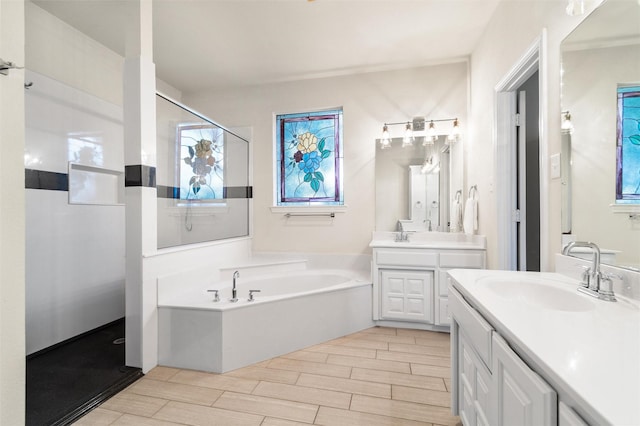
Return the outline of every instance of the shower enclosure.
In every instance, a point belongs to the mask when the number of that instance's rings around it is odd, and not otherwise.
[[[161,94],[157,94],[157,167],[156,171],[157,193],[157,231],[158,249],[239,237],[249,236],[250,199],[252,195],[252,189],[249,185],[249,144],[247,140],[183,105]]]

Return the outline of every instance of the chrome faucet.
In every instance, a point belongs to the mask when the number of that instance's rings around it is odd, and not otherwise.
[[[237,296],[236,283],[237,278],[240,276],[239,271],[235,271],[233,275],[232,286],[232,297],[230,300],[230,302],[237,302],[238,300]]]
[[[571,251],[574,247],[590,248],[593,252],[592,267],[586,270],[584,275],[582,284],[583,286],[592,290],[597,291],[599,287],[599,283],[601,275],[600,270],[600,251],[598,246],[594,243],[590,242],[572,241],[564,248],[562,254],[565,255],[569,255]]]
[[[397,232],[395,236],[395,242],[408,242],[409,240],[409,233],[401,230],[402,231]]]
[[[578,290],[585,293],[603,300],[610,301],[617,301],[612,290],[612,278],[614,277],[609,274],[603,274],[600,269],[600,261],[601,255],[599,247],[595,243],[587,242],[573,241],[563,248],[562,255],[569,255],[572,249],[577,247],[590,248],[593,253],[592,266],[586,269],[582,277],[581,285]]]

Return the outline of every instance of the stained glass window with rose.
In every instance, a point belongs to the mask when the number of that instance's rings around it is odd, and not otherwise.
[[[341,149],[342,129],[342,109],[335,110],[290,114],[276,115],[277,168],[277,205],[340,205],[344,203],[342,187],[342,153]]]
[[[180,152],[181,163],[180,168],[180,200],[214,200],[223,198],[224,176],[224,155],[223,130],[215,126],[198,124],[199,125],[181,125],[178,129],[178,145]]]

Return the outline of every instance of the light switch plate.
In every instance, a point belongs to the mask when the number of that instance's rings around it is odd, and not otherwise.
[[[561,177],[561,176],[560,153],[558,153],[550,156],[550,176],[552,179]]]

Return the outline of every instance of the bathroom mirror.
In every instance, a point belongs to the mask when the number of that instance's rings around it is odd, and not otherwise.
[[[376,231],[398,231],[400,223],[404,231],[431,231],[450,232],[450,214],[451,204],[457,190],[461,188],[461,179],[457,178],[458,165],[461,161],[461,142],[446,143],[446,136],[440,136],[433,145],[423,145],[423,137],[416,137],[412,145],[403,147],[402,138],[393,138],[390,148],[382,149],[378,139],[376,143],[376,170],[375,174],[376,194]]]
[[[562,130],[562,165],[567,169],[562,174],[562,227],[565,243],[569,240],[593,241],[600,246],[603,252],[603,262],[636,269],[640,268],[640,204],[622,206],[616,203],[616,176],[618,172],[616,147],[618,126],[618,109],[617,92],[619,88],[631,85],[640,85],[640,4],[635,0],[607,0],[580,24],[561,44],[562,65],[561,98],[563,115],[568,111],[571,120],[572,130]]]

